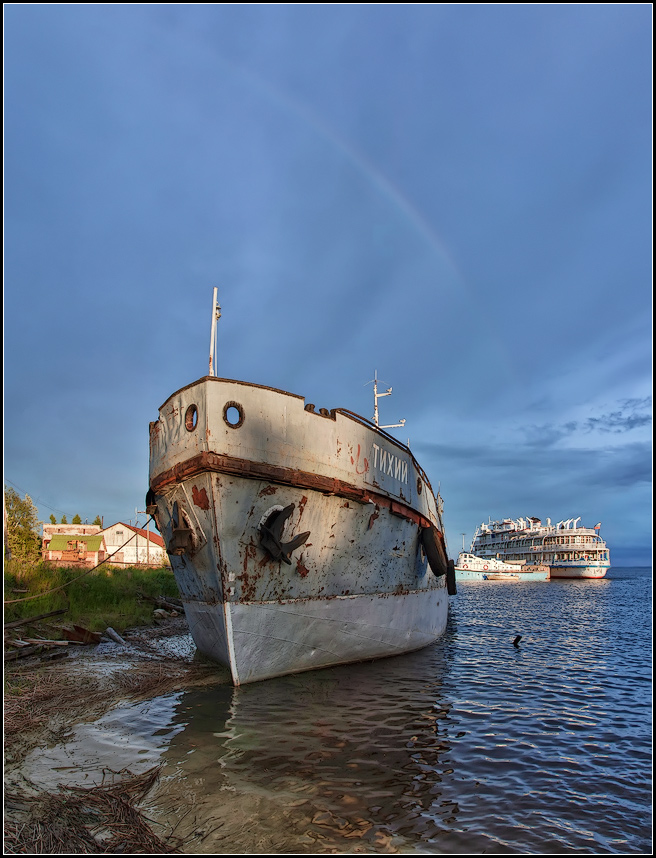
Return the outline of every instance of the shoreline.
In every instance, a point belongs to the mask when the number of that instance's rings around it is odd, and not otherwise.
[[[122,770],[95,768],[92,777],[79,741],[65,767],[47,769],[49,783],[36,784],[34,750],[48,757],[56,746],[64,745],[113,711],[133,704],[146,703],[176,691],[208,690],[232,685],[229,670],[195,653],[185,617],[165,619],[159,627],[139,627],[123,632],[127,647],[111,642],[76,649],[70,658],[40,665],[9,666],[5,681],[23,677],[25,693],[7,695],[5,713],[5,853],[10,854],[167,854],[231,854],[238,843],[238,854],[396,853],[408,851],[403,839],[379,829],[350,806],[344,808],[345,819],[309,798],[303,790],[294,795],[264,790],[239,777],[221,787],[221,803],[217,807],[199,786],[200,781],[174,783],[164,761],[153,765],[135,754]],[[178,641],[180,654],[174,655]]]
[[[60,786],[56,791],[41,788],[26,775],[25,766],[29,754],[37,749],[46,749],[65,740],[77,726],[93,722],[119,705],[148,700],[167,693],[227,683],[230,677],[220,666],[186,652],[176,654],[176,640],[189,634],[187,620],[182,616],[164,620],[155,627],[138,627],[124,631],[125,646],[113,642],[70,648],[68,657],[48,663],[30,659],[5,664],[4,726],[5,734],[5,849],[9,852],[39,852],[66,851],[67,842],[73,855],[77,851],[102,853],[107,851],[107,830],[120,840],[112,844],[117,850],[150,854],[159,851],[185,851],[181,838],[158,836],[152,832],[139,806],[157,780],[157,770],[144,773],[121,772],[110,784],[81,789]],[[86,820],[93,803],[104,808],[112,803],[133,818],[125,835],[112,833],[112,823],[105,820],[105,834],[94,837]],[[61,824],[61,812],[70,812],[77,802],[80,808],[76,817]]]

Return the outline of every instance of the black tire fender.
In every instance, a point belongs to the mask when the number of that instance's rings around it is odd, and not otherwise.
[[[421,528],[421,543],[428,560],[431,570],[436,577],[442,576],[447,574],[448,563],[442,535],[434,525]]]
[[[455,568],[455,564],[453,559],[449,559],[447,565],[446,581],[447,585],[447,589],[448,595],[456,595],[457,591],[456,585]]]

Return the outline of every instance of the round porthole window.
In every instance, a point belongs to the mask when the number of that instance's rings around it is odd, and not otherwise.
[[[421,494],[423,486],[421,478],[417,477],[417,490],[418,494]]]
[[[190,433],[196,429],[198,421],[198,413],[196,405],[192,403],[187,409],[185,416],[185,426]]]
[[[223,418],[226,424],[231,428],[238,428],[244,423],[244,411],[242,406],[238,402],[230,401],[225,404],[223,411]]]

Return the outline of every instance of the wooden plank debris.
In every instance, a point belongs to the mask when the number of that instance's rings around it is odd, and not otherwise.
[[[78,625],[74,624],[72,628],[62,627],[60,630],[66,639],[71,642],[86,644],[99,644],[101,641],[101,633],[93,632]]]
[[[27,647],[4,653],[4,661],[10,661],[32,655],[42,651],[43,647],[41,646],[29,646]]]

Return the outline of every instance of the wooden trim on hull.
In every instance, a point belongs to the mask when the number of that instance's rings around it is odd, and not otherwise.
[[[153,492],[159,494],[169,486],[208,472],[226,474],[249,479],[260,480],[306,490],[313,490],[329,495],[333,495],[362,503],[372,503],[380,507],[388,508],[392,514],[408,519],[423,528],[431,527],[437,531],[443,540],[443,535],[430,520],[410,507],[387,496],[361,488],[340,479],[327,477],[296,469],[256,462],[231,456],[208,452],[202,452],[152,478],[150,487]]]

